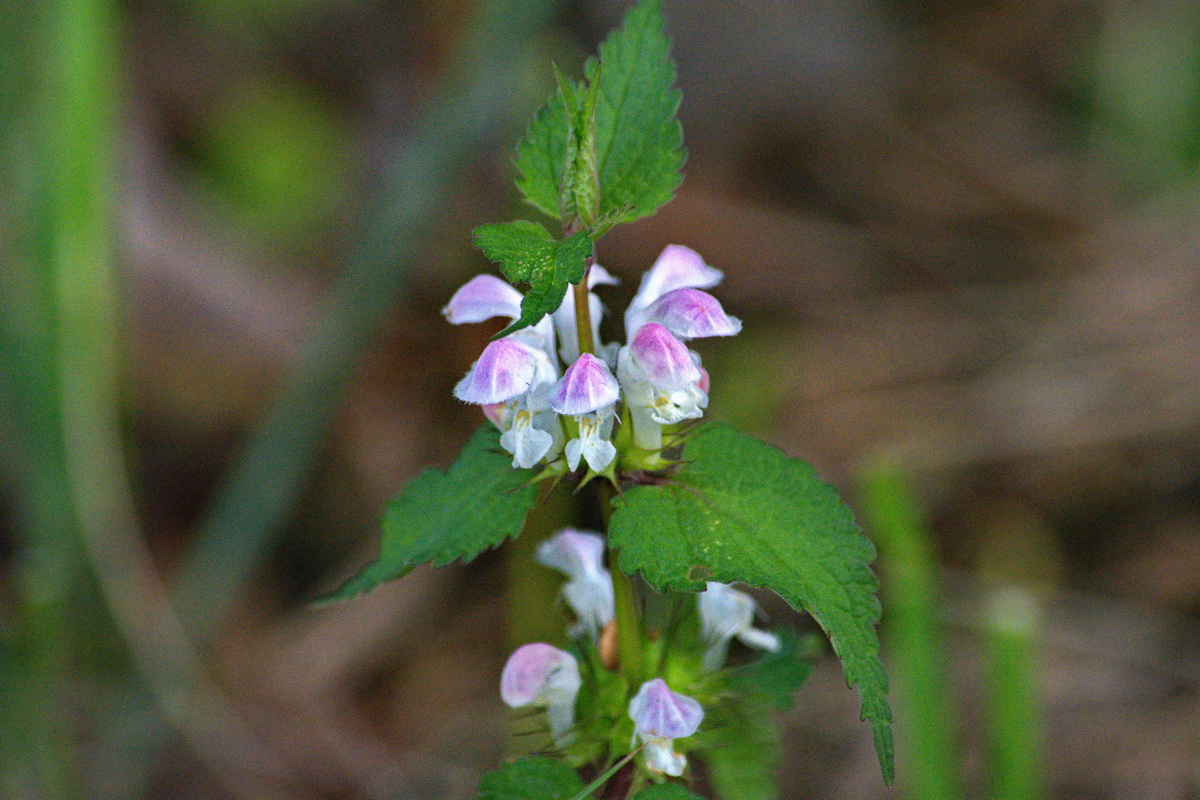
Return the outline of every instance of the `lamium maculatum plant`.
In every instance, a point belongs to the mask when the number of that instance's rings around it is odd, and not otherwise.
[[[868,565],[875,555],[848,508],[810,466],[723,424],[702,421],[713,387],[693,342],[738,334],[742,326],[711,293],[723,274],[684,244],[668,244],[652,259],[624,316],[624,341],[601,341],[602,292],[618,280],[597,263],[596,244],[612,227],[648,216],[674,197],[684,160],[674,67],[658,0],[641,0],[574,81],[555,70],[557,91],[537,113],[516,152],[517,186],[527,204],[562,226],[556,237],[543,224],[522,220],[476,228],[473,241],[508,280],[481,274],[460,288],[442,310],[450,324],[507,320],[452,392],[461,401],[479,406],[485,419],[448,471],[426,470],[411,481],[385,512],[380,556],[330,597],[359,595],[424,563],[465,561],[518,535],[543,486],[566,482],[598,488],[576,497],[597,497],[606,531],[562,530],[537,545],[535,569],[553,570],[564,578],[560,595],[572,618],[566,649],[535,641],[513,651],[499,679],[500,697],[510,707],[544,720],[545,755],[515,759],[483,778],[479,796],[489,800],[684,799],[699,787],[727,800],[761,800],[778,796],[773,777],[779,748],[771,713],[787,706],[807,676],[814,650],[801,636],[756,627],[757,601],[734,584],[772,591],[819,623],[842,664],[847,683],[860,692],[862,717],[870,726],[885,782],[892,781],[893,750],[885,676],[878,657],[876,580]],[[646,614],[650,592],[670,613]]]

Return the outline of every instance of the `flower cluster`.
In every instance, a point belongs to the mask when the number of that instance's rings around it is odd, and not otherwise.
[[[613,585],[610,572],[604,567],[605,539],[598,533],[565,528],[538,546],[537,561],[567,576],[560,594],[576,620],[567,633],[576,641],[576,654],[595,654],[600,632],[614,621]],[[554,746],[564,749],[575,741],[576,701],[584,682],[576,655],[545,643],[531,643],[516,649],[507,662],[501,677],[501,698],[512,708],[544,708]],[[645,767],[650,773],[681,776],[686,766],[686,757],[675,750],[675,740],[695,735],[706,715],[700,701],[672,690],[661,676],[644,682],[624,710],[633,724],[633,747],[640,739]],[[757,607],[751,596],[720,583],[709,582],[705,591],[697,594],[697,610],[701,627],[702,673],[714,672],[723,666],[730,640],[735,637],[751,647],[772,652],[781,646],[775,634],[752,627]]]
[[[617,281],[597,264],[588,269],[588,300],[595,353],[580,353],[573,292],[567,292],[560,308],[537,323],[490,343],[453,392],[459,400],[482,406],[486,415],[502,431],[501,444],[513,457],[513,467],[528,468],[562,458],[572,472],[583,462],[597,474],[609,469],[620,454],[612,436],[618,418],[631,424],[631,446],[655,453],[663,448],[663,427],[700,417],[708,402],[708,378],[698,355],[685,344],[695,338],[735,335],[742,328],[739,320],[726,314],[717,300],[704,290],[719,284],[723,273],[707,265],[696,252],[681,245],[669,245],[646,274],[624,317],[626,344],[600,344],[599,327],[603,306],[591,289]],[[458,290],[442,312],[454,325],[496,318],[519,319],[522,294],[496,277],[481,274]]]

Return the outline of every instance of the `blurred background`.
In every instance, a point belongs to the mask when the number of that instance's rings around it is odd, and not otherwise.
[[[496,678],[510,643],[536,631],[504,632],[516,608],[546,608],[554,589],[492,552],[470,565],[421,570],[362,599],[316,610],[309,604],[374,556],[382,507],[424,465],[446,465],[481,418],[449,394],[493,329],[449,327],[438,312],[458,285],[489,266],[469,243],[473,226],[527,215],[512,190],[511,148],[552,86],[551,60],[574,72],[628,6],[617,0],[306,0],[5,0],[0,36],[0,796],[15,798],[465,798],[507,749]],[[885,612],[882,630],[900,736],[899,789],[882,787],[866,729],[832,655],[823,659],[782,720],[783,797],[1198,798],[1200,787],[1200,5],[1146,1],[664,0],[677,60],[688,163],[679,197],[652,218],[615,230],[599,245],[600,262],[624,280],[605,299],[619,310],[664,244],[686,243],[727,274],[720,300],[747,324],[738,338],[700,343],[714,382],[712,412],[809,461],[853,503],[880,546]],[[560,525],[570,514],[553,503],[531,526]],[[772,623],[806,624],[766,598]]]

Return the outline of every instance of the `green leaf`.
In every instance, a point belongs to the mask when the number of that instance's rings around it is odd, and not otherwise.
[[[662,484],[629,488],[615,500],[609,535],[611,544],[619,550],[619,567],[628,574],[638,571],[658,590],[699,590],[698,575],[722,582],[738,581],[774,590],[796,608],[808,611],[825,631],[842,662],[847,684],[860,690],[863,719],[870,723],[884,778],[890,784],[895,769],[886,677],[878,657],[879,645],[875,627],[880,615],[876,579],[869,567],[875,548],[860,532],[851,513],[832,488],[822,482],[809,465],[723,425],[707,424],[692,435],[683,449],[681,469]]]
[[[553,243],[552,257],[547,261],[534,264],[529,280],[530,288],[525,294],[521,307],[521,317],[505,329],[495,335],[493,339],[506,336],[517,330],[536,323],[559,307],[570,284],[577,283],[582,279],[587,258],[592,252],[593,245],[587,231],[580,231],[560,242]]]
[[[481,225],[472,232],[473,240],[488,259],[499,264],[504,275],[512,283],[529,283],[536,271],[547,269],[553,262],[556,247],[556,243],[542,225],[522,220],[518,220],[510,223]]]
[[[589,226],[598,216],[606,219],[604,231],[616,224],[648,216],[672,198],[682,179],[680,171],[686,156],[682,143],[682,128],[675,116],[682,96],[674,87],[676,75],[659,0],[644,0],[629,12],[620,28],[601,44],[599,60],[591,59],[585,68],[589,96],[581,97],[582,85],[561,79],[555,93],[536,114],[527,133],[516,149],[517,185],[527,202],[550,217],[569,223],[578,215]]]
[[[812,670],[815,660],[823,646],[816,641],[816,635],[800,637],[792,631],[786,630],[779,633],[780,643],[779,650],[767,653],[755,661],[726,671],[725,679],[730,687],[740,694],[757,694],[769,699],[777,710],[788,710],[794,705],[794,692],[806,682]]]
[[[709,778],[719,800],[776,800],[779,796],[777,774],[781,753],[780,734],[769,703],[763,696],[752,696],[739,703],[722,705],[713,716],[719,715],[714,724],[722,737],[713,746],[704,748],[700,755],[708,767]]]
[[[349,598],[366,592],[385,582],[402,577],[417,565],[428,562],[440,566],[455,560],[470,560],[481,552],[519,534],[526,515],[535,503],[537,494],[533,471],[512,468],[510,455],[499,447],[499,432],[490,425],[484,425],[474,434],[447,472],[427,468],[414,478],[388,506],[383,521],[383,535],[379,557],[335,592],[321,599],[325,601]]]
[[[509,763],[486,775],[480,782],[477,800],[569,800],[585,787],[574,770],[561,761],[540,757],[520,759]]]
[[[560,205],[564,184],[563,177],[568,161],[568,147],[574,140],[571,115],[562,91],[558,90],[535,115],[524,139],[518,144],[514,161],[519,174],[515,182],[526,202],[553,219],[563,219],[564,215]]]
[[[596,152],[600,181],[600,213],[605,214],[623,209],[622,222],[646,217],[671,200],[682,179],[680,171],[685,159],[682,127],[675,116],[682,96],[674,87],[676,74],[659,0],[643,0],[627,14],[621,29],[608,37],[600,47],[599,64],[592,60],[584,70],[591,82],[603,64],[603,78],[595,108]]]
[[[650,786],[634,795],[632,800],[704,800],[681,785],[672,783],[663,783]]]

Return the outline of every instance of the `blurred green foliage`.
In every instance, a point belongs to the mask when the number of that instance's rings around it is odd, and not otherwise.
[[[197,135],[196,152],[213,187],[255,239],[275,248],[311,239],[314,233],[342,215],[349,199],[351,163],[347,126],[334,107],[309,87],[290,83],[279,77],[257,77],[238,84],[218,98]]]

